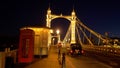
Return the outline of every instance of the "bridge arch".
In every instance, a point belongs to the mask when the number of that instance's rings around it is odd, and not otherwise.
[[[76,43],[75,37],[75,33],[76,19],[76,15],[74,9],[71,14],[72,15],[66,16],[61,14],[59,15],[52,14],[50,8],[48,8],[46,18],[46,23],[47,21],[46,26],[46,27],[51,28],[51,21],[54,19],[60,18],[64,18],[70,21],[71,25],[70,29],[71,27],[71,43]],[[50,39],[51,41],[51,35],[49,35],[49,40],[47,41],[51,43]]]
[[[55,29],[55,30],[59,29],[60,30],[61,38],[59,39],[63,40],[66,35],[67,32],[70,26],[70,21],[64,18],[59,17],[57,18],[56,18],[52,20],[51,21],[51,29]]]

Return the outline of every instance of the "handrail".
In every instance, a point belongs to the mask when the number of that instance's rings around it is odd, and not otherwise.
[[[111,47],[99,46],[89,46],[85,45],[81,47],[83,47],[83,50],[89,51],[102,53],[106,53],[106,55],[107,55],[120,56],[120,48]]]

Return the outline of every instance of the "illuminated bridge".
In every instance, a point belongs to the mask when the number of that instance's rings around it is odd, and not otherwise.
[[[107,32],[105,35],[101,35],[101,34],[91,29],[85,25],[84,24],[80,19],[78,19],[74,10],[74,8],[70,16],[65,16],[61,14],[62,15],[58,15],[52,14],[52,13],[50,9],[50,7],[47,12],[47,20],[46,18],[47,23],[46,26],[50,28],[51,28],[51,23],[52,25],[51,21],[54,19],[59,18],[64,18],[70,21],[70,24],[65,36],[63,40],[62,41],[63,45],[65,45],[69,47],[70,44],[79,43],[81,44],[84,51],[85,51],[85,55],[89,55],[96,58],[96,57],[100,58],[98,59],[101,60],[110,65],[114,67],[118,65],[119,65],[120,62],[119,61],[120,59],[118,59],[120,56],[120,49],[118,44],[116,43],[120,42],[116,39],[112,39],[108,37]],[[50,39],[49,42],[51,45],[51,37],[52,37],[50,33],[49,36],[50,34],[49,39]],[[61,41],[60,38],[59,41]],[[103,57],[100,57],[101,56]],[[108,60],[105,60],[106,59]]]
[[[113,39],[109,38],[107,34],[103,35],[102,35],[99,33],[91,29],[85,25],[84,24],[84,23],[79,20],[81,19],[78,19],[74,10],[74,8],[70,16],[65,16],[61,14],[62,15],[58,15],[52,14],[50,8],[49,8],[47,12],[47,13],[46,17],[47,16],[46,20],[47,22],[46,26],[50,28],[51,28],[51,23],[52,25],[51,21],[54,19],[59,18],[64,18],[70,21],[70,24],[65,36],[63,40],[62,39],[63,44],[67,45],[76,43],[80,43],[82,45],[83,49],[87,50],[100,52],[103,53],[111,54],[119,56],[120,52],[119,47],[117,44],[119,41],[117,39]],[[52,38],[51,33],[49,33],[49,44],[51,44],[51,40]],[[60,38],[59,41],[61,41]]]
[[[50,8],[48,8],[46,18],[46,27],[48,28],[34,27],[24,27],[19,30],[21,30],[20,35],[20,39],[18,53],[18,57],[17,59],[18,61],[19,62],[14,65],[15,68],[52,68],[61,68],[61,63],[60,65],[57,59],[58,59],[57,52],[57,47],[54,45],[53,47],[52,41],[53,37],[58,37],[58,43],[60,42],[67,47],[69,47],[71,43],[72,44],[76,43],[80,43],[84,52],[83,55],[78,56],[74,56],[66,55],[66,68],[119,68],[120,64],[120,49],[118,44],[116,43],[120,42],[116,39],[112,39],[107,36],[107,33],[106,35],[102,35],[86,26],[80,19],[78,19],[74,10],[74,8],[70,15],[65,15],[59,14],[61,15],[56,15],[52,13]],[[57,18],[64,18],[71,22],[70,23],[70,24],[67,31],[65,36],[63,40],[60,39],[60,35],[58,30],[58,36],[53,36],[51,33],[53,29],[51,31],[51,21]],[[5,53],[6,56],[11,56],[13,51],[10,51]],[[47,57],[43,58],[45,56],[39,56],[42,55],[46,55],[47,53]],[[2,52],[0,55],[0,60],[1,58],[1,56]],[[34,58],[34,56],[36,57],[38,58]],[[2,61],[0,61],[0,62],[4,62]],[[15,59],[14,61],[16,61]],[[45,45],[47,46],[44,46]]]

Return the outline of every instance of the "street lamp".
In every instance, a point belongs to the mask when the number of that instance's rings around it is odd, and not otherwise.
[[[53,38],[53,44],[54,46],[54,42],[55,38]]]
[[[60,41],[60,30],[57,29],[56,31],[58,38],[58,44]]]
[[[60,30],[56,30],[57,35],[60,34]]]
[[[52,28],[50,31],[51,35],[53,32]]]

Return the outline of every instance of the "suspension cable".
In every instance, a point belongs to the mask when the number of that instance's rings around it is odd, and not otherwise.
[[[86,26],[77,18],[77,22],[83,27],[86,29],[99,38],[104,41],[105,41],[107,40],[103,38],[101,34],[97,33]]]
[[[84,44],[82,43],[80,35],[77,27],[76,28],[76,29],[79,41],[82,46]]]
[[[70,36],[71,24],[70,25],[66,34],[64,40],[63,38],[63,42],[66,42],[66,40],[68,37],[69,36]]]
[[[81,26],[78,25],[78,23],[77,23],[78,29],[79,27],[81,31],[88,41],[92,46],[93,44],[87,36],[85,32],[83,31]]]

